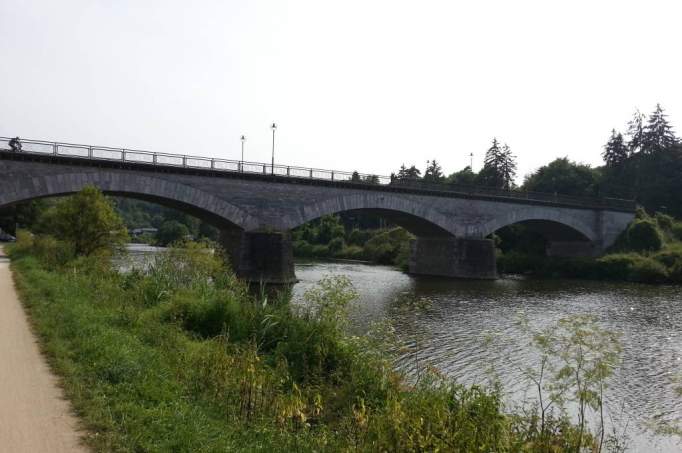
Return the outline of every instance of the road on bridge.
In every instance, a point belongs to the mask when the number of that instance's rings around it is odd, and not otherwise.
[[[76,418],[73,414],[45,360],[41,354],[35,337],[31,331],[24,311],[14,287],[8,260],[0,245],[0,453],[26,453],[49,452],[57,453],[76,452],[87,452],[86,448],[80,444]]]

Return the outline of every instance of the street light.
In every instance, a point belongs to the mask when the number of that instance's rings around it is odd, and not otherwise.
[[[473,171],[473,155],[474,155],[472,151],[469,156],[470,158],[470,167],[469,167],[472,173]]]
[[[239,170],[242,171],[243,167],[244,157],[244,146],[246,139],[245,135],[241,135],[240,139],[241,143],[241,158],[239,166]]]
[[[271,174],[274,174],[274,162],[275,142],[275,132],[277,128],[277,124],[273,122],[271,126],[272,132],[272,151],[271,170]]]

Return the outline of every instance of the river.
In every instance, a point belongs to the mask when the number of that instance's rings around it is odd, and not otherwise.
[[[400,356],[397,366],[409,372],[416,368],[416,363],[428,362],[459,382],[469,384],[490,382],[492,369],[502,383],[510,401],[519,403],[528,387],[520,368],[539,365],[538,354],[527,346],[529,337],[516,322],[521,314],[535,327],[546,327],[565,317],[581,314],[593,314],[605,328],[621,333],[622,363],[612,377],[605,396],[605,406],[617,429],[626,428],[630,439],[628,452],[681,452],[682,445],[675,439],[652,435],[644,426],[655,420],[681,421],[682,415],[682,396],[675,391],[682,383],[676,380],[682,378],[682,290],[677,287],[573,280],[508,278],[492,281],[451,280],[411,276],[390,267],[361,264],[317,262],[297,265],[296,272],[300,281],[294,288],[294,299],[300,301],[304,292],[326,275],[346,275],[360,294],[351,311],[352,325],[357,333],[362,333],[375,321],[390,320],[402,342],[419,350],[418,355],[411,351]]]
[[[621,364],[614,372],[605,395],[607,418],[617,430],[625,429],[629,438],[628,451],[672,453],[682,451],[682,444],[675,438],[654,435],[647,425],[661,420],[672,421],[682,425],[682,396],[676,391],[682,384],[682,287],[554,279],[508,278],[491,281],[453,280],[410,276],[391,267],[354,263],[322,262],[296,264],[296,273],[300,281],[293,288],[294,303],[301,303],[304,292],[326,275],[346,275],[360,296],[351,309],[351,324],[355,334],[363,334],[375,322],[388,320],[395,328],[400,341],[412,348],[397,359],[396,367],[413,373],[417,364],[429,363],[462,384],[489,383],[492,375],[501,381],[509,404],[520,403],[529,388],[520,369],[539,365],[538,355],[528,344],[529,338],[516,321],[521,314],[536,328],[550,326],[560,319],[573,315],[588,314],[595,316],[603,327],[621,334]],[[130,250],[130,262],[142,263],[158,249],[136,246]]]

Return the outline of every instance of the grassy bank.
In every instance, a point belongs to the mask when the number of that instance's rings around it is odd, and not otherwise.
[[[282,301],[276,303],[252,296],[215,257],[196,244],[161,255],[149,271],[121,275],[111,269],[107,258],[62,259],[56,241],[24,235],[10,251],[18,289],[52,367],[61,378],[67,395],[89,431],[86,442],[97,451],[546,451],[551,447],[560,452],[579,442],[590,444],[592,437],[586,433],[578,440],[578,430],[563,417],[543,419],[542,429],[535,409],[517,415],[505,410],[499,388],[462,387],[434,373],[425,373],[417,385],[394,372],[378,337],[355,338],[345,334],[345,311],[354,294],[346,279],[327,279],[306,294],[307,308],[296,309]]]

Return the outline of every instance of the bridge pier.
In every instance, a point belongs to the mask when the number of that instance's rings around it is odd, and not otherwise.
[[[497,279],[495,252],[493,241],[486,239],[470,239],[449,237],[423,238],[419,237],[411,243],[411,255],[409,263],[409,272],[413,274],[476,279]]]
[[[221,231],[221,243],[237,276],[249,282],[256,283],[279,284],[291,284],[297,281],[294,268],[292,240],[289,232],[247,232],[237,229],[228,229]]]
[[[586,241],[548,241],[546,248],[546,256],[563,257],[591,257],[599,254],[599,250],[597,246],[594,242]]]

